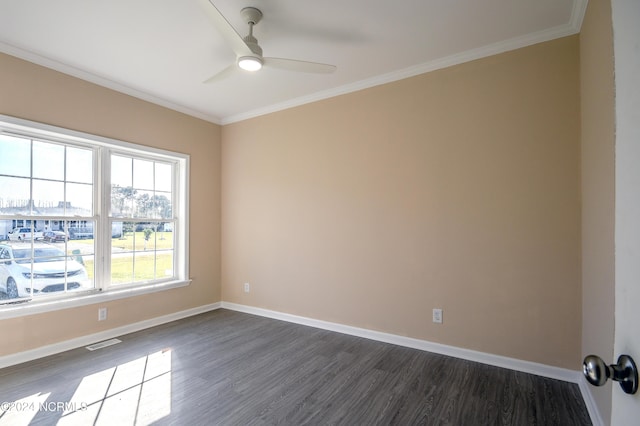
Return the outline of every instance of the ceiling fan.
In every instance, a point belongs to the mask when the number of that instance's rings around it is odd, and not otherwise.
[[[223,36],[237,57],[236,63],[229,66],[205,81],[205,84],[223,79],[236,70],[236,66],[245,71],[254,72],[260,70],[263,66],[301,72],[327,74],[335,72],[336,66],[327,64],[282,58],[264,57],[262,49],[253,35],[253,27],[262,19],[263,15],[259,9],[252,7],[246,7],[241,10],[240,14],[249,27],[249,34],[243,39],[210,0],[200,0],[201,5],[215,26]]]

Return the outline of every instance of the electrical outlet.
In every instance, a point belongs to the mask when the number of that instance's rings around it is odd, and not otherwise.
[[[250,283],[244,283],[244,292],[249,293],[250,291]]]
[[[99,308],[98,311],[98,319],[99,321],[103,321],[107,319],[107,309],[106,307],[104,308]]]
[[[443,313],[442,309],[434,308],[432,314],[433,323],[436,323],[441,324],[443,321]]]

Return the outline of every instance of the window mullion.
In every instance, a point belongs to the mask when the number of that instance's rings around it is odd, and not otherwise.
[[[104,290],[108,289],[110,282],[110,230],[111,222],[109,213],[110,207],[110,159],[109,150],[105,148],[101,148],[97,150],[97,170],[98,181],[96,193],[96,213],[99,231],[96,236],[96,267],[97,288]]]

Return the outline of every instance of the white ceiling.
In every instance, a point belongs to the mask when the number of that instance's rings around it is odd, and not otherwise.
[[[267,56],[289,58],[337,65],[336,73],[319,75],[264,68],[258,74],[236,73],[221,82],[206,84],[202,82],[235,61],[235,56],[196,0],[0,0],[0,51],[216,123],[225,124],[285,108],[392,81],[485,56],[576,33],[580,28],[587,0],[224,0],[211,0],[243,37],[248,29],[238,13],[243,7],[252,6],[262,10],[264,17],[253,32]]]

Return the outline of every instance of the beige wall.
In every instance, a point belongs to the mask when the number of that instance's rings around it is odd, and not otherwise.
[[[610,0],[591,0],[584,19],[580,39],[581,112],[582,166],[582,266],[583,286],[582,355],[597,354],[608,362],[613,362],[614,330],[614,295],[615,291],[614,256],[614,194],[615,190],[614,95],[613,48]],[[590,387],[603,419],[608,423],[611,416],[612,383],[599,388]]]
[[[220,280],[220,127],[50,70],[0,53],[0,114],[22,118],[139,144],[191,154],[190,271],[193,282],[188,287],[100,304],[109,308],[109,320],[98,323],[96,305],[0,321],[0,328],[4,329],[0,355],[10,354],[123,325],[219,301],[221,293]]]
[[[2,328],[14,330],[0,348],[0,356],[193,307],[222,300],[255,306],[573,369],[578,368],[581,359],[579,69],[578,37],[569,37],[223,127],[216,126],[5,55],[0,55],[0,113],[128,141],[191,154],[191,287],[111,302],[109,321],[97,323],[96,306],[92,306],[2,321]],[[431,308],[444,308],[444,325],[431,324]],[[243,282],[251,282],[252,292],[242,293]],[[224,232],[220,236],[220,207]],[[222,197],[219,189],[222,164]]]
[[[222,299],[228,301],[432,341],[577,370],[581,363],[580,162],[580,133],[578,36],[573,36],[234,124],[222,128]],[[431,324],[431,309],[444,308],[444,325]],[[251,282],[251,293],[242,292],[242,283]]]

